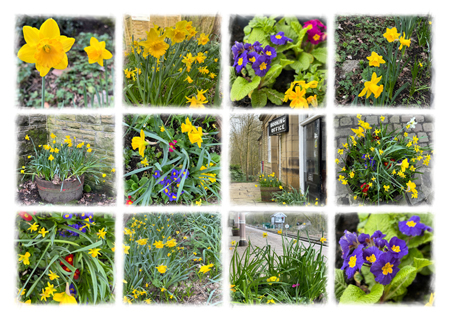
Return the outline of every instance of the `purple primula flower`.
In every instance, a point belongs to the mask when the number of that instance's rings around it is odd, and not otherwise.
[[[344,236],[340,237],[339,243],[341,247],[342,253],[343,251],[342,258],[344,259],[347,257],[351,249],[356,248],[359,244],[358,239],[356,233],[352,233],[345,230],[344,232]]]
[[[378,248],[374,246],[371,246],[364,250],[363,253],[364,262],[370,265],[371,264],[375,262],[383,252]]]
[[[266,75],[266,74],[269,70],[271,66],[270,63],[271,63],[271,59],[264,55],[261,56],[260,55],[252,65],[253,70],[254,70],[256,75],[262,77]]]
[[[152,175],[155,179],[157,179],[161,176],[161,172],[158,170],[157,170],[153,172]]]
[[[244,46],[245,50],[252,51],[254,50],[255,51],[259,53],[262,50],[261,43],[260,43],[257,41],[252,44],[248,43],[245,43]]]
[[[71,294],[72,295],[76,295],[77,293],[77,291],[73,283],[69,286],[69,290]]]
[[[367,246],[370,242],[370,235],[362,233],[358,237],[358,242],[364,246],[364,247],[368,247]]]
[[[387,246],[389,250],[395,258],[400,259],[408,254],[408,248],[405,241],[400,239],[396,237],[392,237],[389,242]]]
[[[382,248],[388,245],[388,244],[387,240],[383,239],[383,238],[387,236],[380,231],[378,230],[374,232],[374,233],[371,237],[371,239],[375,246],[379,248],[380,249],[384,249]]]
[[[188,169],[186,169],[180,174],[187,177],[189,176],[189,172]]]
[[[166,186],[163,190],[162,192],[167,196],[170,198],[170,194],[171,194],[168,186]]]
[[[424,224],[423,225],[423,229],[421,235],[422,236],[423,236],[425,231],[432,232],[433,230],[432,228]]]
[[[413,216],[408,220],[399,222],[398,227],[399,225],[399,230],[404,234],[408,236],[417,236],[421,235],[424,228],[424,224],[420,223],[420,217],[418,216]]]
[[[63,213],[63,218],[66,219],[72,219],[73,215],[74,214],[68,213]]]
[[[231,50],[232,50],[234,60],[238,55],[239,55],[245,51],[244,46],[244,44],[239,42],[235,41],[235,45],[233,46]]]
[[[171,193],[167,196],[169,197],[169,201],[176,201],[177,199],[177,193]]]
[[[303,28],[305,28],[309,26],[311,26],[309,30],[307,30],[308,40],[308,41],[314,45],[318,44],[326,39],[326,34],[324,33],[326,30],[326,26],[322,24],[319,20],[316,19],[305,22]]]
[[[284,36],[284,32],[280,32],[275,35],[271,35],[270,38],[271,42],[277,45],[282,45],[286,44],[287,41],[292,42],[293,40]]]
[[[237,73],[240,73],[243,68],[247,65],[248,61],[247,55],[247,51],[244,51],[243,53],[236,58],[234,63],[233,66],[234,67],[235,67]]]
[[[173,178],[179,177],[178,176],[180,172],[178,170],[174,169],[170,172],[172,173],[169,175]]]
[[[260,56],[257,52],[253,51],[252,51],[247,54],[248,61],[252,63],[256,62],[256,59]]]
[[[362,265],[364,264],[363,253],[363,246],[361,245],[354,250],[352,254],[350,254],[344,261],[344,263],[340,270],[345,270],[347,277],[348,278],[352,278],[357,270],[361,270]]]
[[[371,266],[370,270],[374,275],[377,282],[384,285],[388,285],[399,271],[398,265],[400,264],[400,259],[395,258],[391,252],[383,252]]]
[[[277,55],[277,54],[276,50],[272,47],[268,45],[267,44],[263,51],[264,54],[271,59],[274,59]]]

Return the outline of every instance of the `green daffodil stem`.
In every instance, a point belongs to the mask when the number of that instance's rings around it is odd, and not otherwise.
[[[45,77],[46,76],[42,77],[42,88],[41,97],[42,95],[41,104],[41,108],[44,108],[45,100]]]

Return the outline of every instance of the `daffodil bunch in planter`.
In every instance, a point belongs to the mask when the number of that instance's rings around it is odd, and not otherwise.
[[[232,101],[240,101],[249,96],[252,107],[265,107],[269,101],[276,106],[288,105],[292,108],[301,108],[316,107],[323,102],[326,89],[325,81],[326,77],[325,65],[327,53],[326,46],[326,26],[320,21],[316,19],[307,21],[302,26],[296,17],[285,17],[279,20],[265,17],[254,17],[244,29],[245,36],[242,43],[237,41],[231,49],[234,62],[230,69],[231,79],[231,88],[230,97]],[[288,80],[289,84],[285,84]]]
[[[210,35],[202,33],[197,35],[196,27],[192,25],[192,21],[178,21],[174,27],[162,28],[156,25],[147,33],[147,39],[140,41],[132,37],[130,52],[126,56],[124,72],[125,77],[124,90],[125,101],[134,105],[171,106],[189,106],[193,108],[204,108],[204,105],[220,105],[221,96],[219,88],[220,70],[220,43]]]
[[[397,202],[406,194],[410,194],[411,198],[418,198],[418,191],[414,182],[417,178],[415,174],[422,174],[421,168],[430,164],[432,148],[425,146],[419,146],[420,137],[410,135],[410,131],[417,124],[414,117],[403,128],[388,131],[388,125],[383,124],[385,118],[381,116],[379,126],[372,125],[361,120],[361,115],[357,115],[359,122],[358,128],[352,130],[355,134],[347,137],[347,143],[337,150],[338,156],[335,161],[339,168],[338,181],[350,188],[354,195],[354,200],[360,199],[364,203],[377,204]]]
[[[335,289],[336,299],[343,304],[382,304],[387,302],[394,303],[401,302],[404,298],[410,301],[426,303],[424,300],[417,300],[417,296],[424,296],[428,293],[426,289],[434,271],[434,266],[431,257],[431,243],[433,239],[433,230],[430,226],[433,220],[432,214],[409,214],[359,214],[358,232],[345,231],[339,242],[342,253],[339,259],[343,260],[342,267],[335,270]],[[409,289],[414,289],[411,293]]]
[[[221,236],[220,215],[207,213],[181,214],[154,214],[137,214],[133,216],[129,215],[124,230],[124,293],[123,302],[127,304],[148,303],[189,303],[194,297],[198,303],[198,296],[208,291],[208,299],[205,298],[204,303],[215,304],[220,295],[219,291],[209,292],[211,287],[220,282],[222,268],[220,259],[221,255]]]
[[[49,18],[41,25],[39,29],[26,25],[23,28],[23,36],[26,43],[18,51],[17,56],[20,60],[27,63],[34,64],[42,79],[41,100],[41,107],[44,108],[46,101],[46,77],[52,69],[59,70],[65,70],[69,79],[76,78],[77,84],[71,84],[71,92],[65,91],[65,88],[57,88],[55,97],[63,102],[57,103],[59,107],[64,107],[67,94],[72,97],[70,106],[76,107],[84,104],[84,107],[95,107],[94,101],[96,96],[98,106],[110,106],[109,93],[113,75],[109,76],[105,61],[111,59],[113,56],[111,52],[107,50],[105,41],[100,41],[94,36],[90,36],[90,44],[84,48],[89,64],[98,63],[99,67],[95,71],[104,73],[103,79],[96,79],[96,84],[87,78],[93,73],[91,67],[79,68],[81,63],[78,58],[70,62],[73,64],[69,69],[69,56],[72,55],[70,51],[74,46],[76,39],[62,35],[59,27],[55,19]],[[77,36],[77,41],[83,42],[87,35],[82,32]],[[53,88],[58,85],[60,79],[56,79],[56,81],[49,86]],[[76,101],[75,94],[79,94],[84,97]],[[113,46],[109,42],[107,46]]]
[[[16,222],[18,236],[16,247],[18,256],[17,267],[17,300],[23,303],[36,304],[95,304],[115,301],[113,292],[115,287],[114,270],[114,245],[115,241],[114,230],[115,222],[113,216],[106,214],[80,213],[33,213],[21,212],[17,215]]]
[[[396,85],[400,75],[408,65],[409,60],[412,56],[405,54],[411,44],[411,36],[416,24],[416,17],[404,17],[402,18],[395,18],[395,26],[386,29],[383,37],[387,42],[381,46],[377,44],[373,49],[370,56],[366,57],[368,65],[362,71],[362,84],[358,97],[353,100],[352,104],[357,104],[361,102],[365,105],[372,105],[377,106],[392,105],[403,90],[412,85],[410,81],[400,85]],[[416,68],[416,75],[412,77],[414,84],[417,74],[417,67],[419,63],[415,62]]]
[[[108,167],[104,162],[105,158],[96,156],[90,144],[86,144],[81,141],[77,142],[75,137],[65,136],[64,141],[56,142],[57,136],[52,133],[50,143],[43,145],[35,145],[32,139],[27,134],[24,139],[33,145],[34,154],[29,156],[29,162],[24,166],[19,169],[24,178],[29,177],[36,182],[40,196],[44,200],[51,203],[61,203],[69,202],[76,199],[80,199],[82,195],[85,176],[89,175],[95,184],[98,184],[107,174],[99,175],[99,171]]]
[[[283,189],[283,187],[281,181],[275,176],[275,172],[272,173],[267,175],[265,174],[260,174],[259,177],[259,183],[261,194],[261,200],[264,202],[271,202],[272,200],[272,195],[280,193]],[[254,186],[258,187],[258,184]]]
[[[220,139],[216,136],[219,132],[217,119],[211,116],[201,117],[174,115],[166,116],[155,115],[151,116],[129,116],[124,124],[128,129],[126,138],[131,148],[125,149],[125,194],[128,198],[127,204],[141,205],[179,203],[200,205],[210,203],[215,203],[220,200]]]

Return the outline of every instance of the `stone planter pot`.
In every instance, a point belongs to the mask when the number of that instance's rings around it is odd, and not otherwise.
[[[239,229],[232,229],[232,236],[239,236]]]
[[[264,202],[272,202],[272,196],[274,193],[278,193],[283,191],[278,187],[260,187],[261,196],[261,200]]]
[[[44,201],[52,203],[66,203],[71,201],[80,199],[82,197],[84,181],[84,175],[79,177],[80,181],[76,178],[70,181],[65,181],[62,183],[54,184],[50,181],[47,181],[36,177],[36,186],[37,184],[39,194]]]

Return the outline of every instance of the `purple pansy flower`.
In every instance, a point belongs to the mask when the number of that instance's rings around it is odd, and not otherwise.
[[[387,246],[389,250],[395,258],[400,259],[406,255],[408,254],[408,248],[404,240],[402,240],[396,237],[392,237],[389,242]]]
[[[281,31],[275,35],[271,35],[270,38],[271,42],[277,45],[282,45],[286,44],[287,41],[292,42],[293,40],[284,36],[284,32]]]
[[[63,213],[63,218],[66,219],[71,219],[73,216],[73,214],[69,213]]]
[[[261,43],[260,43],[257,41],[252,44],[248,43],[245,43],[244,46],[245,50],[251,51],[253,50],[259,53],[262,50]]]
[[[357,270],[361,270],[362,265],[364,264],[363,253],[363,246],[361,245],[354,250],[352,254],[351,254],[346,258],[344,259],[344,263],[342,267],[341,266],[341,270],[345,270],[345,272],[347,276],[347,278],[352,278]]]
[[[398,265],[400,264],[400,260],[394,257],[392,253],[388,252],[383,252],[371,266],[370,270],[374,275],[377,282],[384,285],[388,285],[399,271]]]
[[[371,264],[375,262],[383,252],[381,250],[374,246],[371,246],[363,251],[363,254],[364,262],[368,264]]]
[[[177,193],[171,193],[167,196],[169,197],[169,201],[176,201],[177,199]]]
[[[266,75],[266,74],[269,70],[271,66],[270,64],[271,60],[267,56],[263,55],[260,55],[252,65],[253,70],[254,70],[256,75],[262,77]]]
[[[367,247],[370,242],[370,235],[362,233],[358,237],[358,242],[364,246],[365,247]]]

